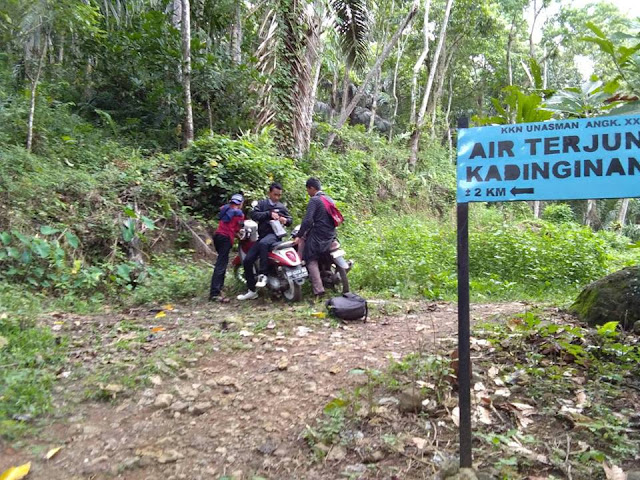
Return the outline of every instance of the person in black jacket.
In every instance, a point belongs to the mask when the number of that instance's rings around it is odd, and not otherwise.
[[[259,201],[250,214],[251,219],[258,223],[259,241],[251,247],[243,263],[245,277],[248,289],[247,293],[237,296],[238,300],[250,300],[258,297],[256,287],[262,287],[266,285],[268,269],[268,254],[272,246],[281,240],[275,234],[270,222],[277,219],[284,227],[292,224],[292,218],[286,207],[280,201],[282,194],[282,185],[274,181],[269,188],[268,198]],[[258,280],[256,280],[253,267],[259,256],[260,260]]]
[[[331,245],[336,235],[334,222],[324,205],[321,197],[325,197],[330,203],[336,203],[322,191],[319,179],[311,177],[307,180],[306,185],[307,192],[310,197],[305,216],[303,220],[295,242],[302,252],[302,256],[306,263],[312,285],[313,293],[318,297],[323,296],[325,292],[320,273],[318,259],[323,254],[330,251]]]

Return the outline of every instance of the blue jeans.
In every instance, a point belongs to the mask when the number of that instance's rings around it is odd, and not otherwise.
[[[213,238],[214,245],[218,255],[211,280],[210,292],[209,297],[212,298],[220,295],[224,284],[225,275],[229,258],[229,253],[232,247],[232,242],[230,238],[225,235],[220,234],[216,234]]]
[[[253,269],[253,267],[259,256],[260,259],[259,274],[268,274],[268,254],[274,244],[278,243],[279,241],[278,237],[274,234],[268,234],[251,247],[243,261],[244,273],[248,289],[255,292],[256,286],[256,278]]]

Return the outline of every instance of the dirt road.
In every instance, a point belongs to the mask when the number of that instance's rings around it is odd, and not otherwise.
[[[41,322],[62,326],[59,333],[71,337],[69,367],[60,372],[55,392],[55,412],[34,436],[0,448],[0,471],[20,463],[32,461],[30,480],[113,479],[212,479],[223,478],[316,479],[347,478],[360,459],[338,456],[328,461],[317,461],[302,436],[305,428],[342,389],[352,389],[367,379],[353,373],[354,369],[384,369],[390,357],[399,358],[418,349],[437,349],[442,341],[454,342],[457,322],[456,304],[419,302],[376,302],[370,322],[342,325],[314,315],[318,307],[303,305],[294,307],[262,301],[249,305],[182,305],[161,311],[138,311],[100,316],[44,315]],[[479,319],[525,311],[523,303],[473,305],[472,317]],[[382,466],[365,478],[393,478]],[[42,460],[48,450],[63,447],[51,460]],[[424,478],[430,478],[431,471],[424,470]]]

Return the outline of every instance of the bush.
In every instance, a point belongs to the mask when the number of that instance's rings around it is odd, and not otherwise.
[[[154,258],[153,267],[148,268],[148,276],[137,288],[121,299],[124,304],[141,304],[173,302],[188,298],[192,298],[208,294],[208,288],[213,268],[207,262],[185,261],[183,256],[179,258],[168,256]]]
[[[189,207],[193,213],[213,219],[217,214],[219,207],[225,203],[233,193],[243,192],[248,202],[264,198],[271,182],[277,181],[283,184],[285,197],[289,205],[294,205],[294,212],[301,213],[304,202],[304,183],[305,179],[292,160],[278,155],[268,129],[258,136],[248,135],[235,140],[221,135],[208,136],[197,140],[186,150],[175,155],[178,193],[182,202]]]
[[[585,284],[605,274],[607,270],[609,256],[606,243],[589,228],[566,225],[560,226],[545,222],[525,222],[518,224],[488,224],[470,232],[470,273],[477,278],[498,278],[503,282],[510,282],[539,287],[544,286],[556,287]]]
[[[640,242],[640,224],[630,224],[626,225],[622,228],[622,234],[630,239],[634,243]]]
[[[546,206],[542,214],[542,218],[552,223],[560,224],[567,223],[575,221],[575,217],[573,211],[569,205],[565,204],[552,204]]]
[[[470,240],[470,269],[473,292],[507,297],[526,292],[534,296],[545,290],[560,292],[583,285],[606,274],[613,265],[611,255],[618,246],[587,228],[566,224],[561,227],[544,221],[532,222],[504,223],[498,209],[485,209],[487,215],[475,214],[477,221],[471,223]],[[354,285],[374,291],[408,295],[417,293],[432,298],[455,298],[457,281],[456,262],[456,233],[453,226],[421,218],[405,216],[387,216],[348,227],[343,233],[347,255],[356,261],[351,276]]]
[[[312,144],[309,154],[300,166],[306,173],[318,176],[323,182],[327,191],[340,200],[348,200],[348,204],[339,206],[359,213],[369,210],[377,214],[392,210],[429,212],[443,217],[455,200],[455,169],[448,152],[439,142],[433,141],[424,147],[420,154],[415,170],[410,170],[408,166],[408,153],[405,139],[398,139],[390,142],[379,134],[369,134],[360,126],[353,127],[345,126],[340,130],[334,151],[325,149],[322,143]],[[332,128],[327,124],[322,123],[318,125],[318,140],[323,140]]]
[[[395,217],[387,216],[349,227],[346,237],[345,246],[348,257],[355,260],[354,268],[350,275],[354,285],[374,291],[395,293],[401,295],[420,294],[432,298],[440,298],[455,291],[455,234],[451,228],[430,220],[406,216]]]
[[[114,247],[128,247],[121,237],[122,232],[120,226],[129,217],[124,209],[135,207],[146,216],[158,220],[169,217],[176,204],[176,199],[171,182],[167,177],[166,157],[160,156],[145,158],[130,149],[128,155],[116,158],[104,158],[99,169],[93,164],[72,166],[58,160],[29,154],[19,147],[0,148],[0,230],[13,230],[32,235],[39,231],[41,225],[49,225],[64,230],[72,230],[79,240],[83,257],[91,258],[102,258],[125,251]]]

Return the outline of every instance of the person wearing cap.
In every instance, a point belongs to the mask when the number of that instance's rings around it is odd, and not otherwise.
[[[220,212],[218,216],[219,220],[218,226],[214,234],[213,239],[214,246],[218,255],[211,280],[209,300],[226,303],[230,300],[221,294],[224,283],[225,275],[229,258],[229,253],[232,248],[235,238],[243,225],[244,215],[241,209],[244,201],[243,195],[238,193],[232,196],[229,203],[221,207]]]

